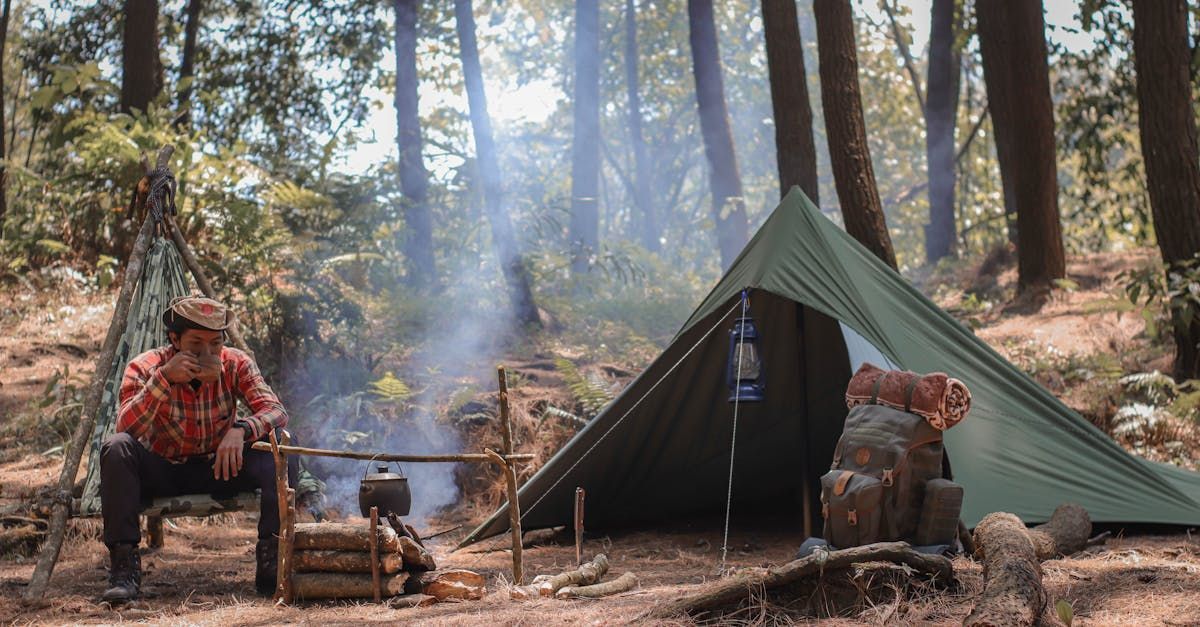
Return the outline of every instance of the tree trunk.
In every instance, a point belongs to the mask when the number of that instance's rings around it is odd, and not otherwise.
[[[833,173],[846,231],[892,268],[897,268],[896,256],[887,229],[870,157],[861,102],[852,7],[847,0],[814,0],[814,14],[817,22],[819,66],[823,107]]]
[[[658,252],[661,248],[659,226],[651,188],[652,174],[642,127],[641,105],[638,63],[639,59],[635,0],[626,0],[625,11],[625,47],[624,51],[625,73],[628,102],[628,124],[634,156],[634,202],[641,215],[641,224],[638,230],[643,247],[652,252]]]
[[[145,112],[150,104],[161,92],[163,84],[163,71],[159,55],[158,22],[158,0],[125,0],[122,58],[123,71],[120,104],[122,112],[130,113],[135,110]]]
[[[2,12],[0,16],[0,162],[8,157],[9,148],[5,143],[6,117],[4,92],[5,88],[5,81],[4,70],[6,57],[5,53],[11,6],[11,0],[4,0]],[[7,214],[7,169],[0,163],[0,239],[3,239],[4,227]]]
[[[925,110],[927,167],[929,183],[928,190],[930,219],[925,231],[926,261],[933,264],[953,253],[956,236],[954,193],[956,178],[955,147],[955,131],[959,81],[959,59],[955,50],[956,28],[956,0],[933,0],[931,11],[931,23],[927,85],[927,102]]]
[[[186,11],[185,38],[180,71],[180,83],[190,79],[194,80],[194,71],[197,40],[204,0],[189,0]],[[180,128],[189,126],[191,121],[191,104],[190,100],[193,89],[193,84],[189,84],[180,91],[178,105],[177,124]]]
[[[709,182],[712,195],[712,211],[723,268],[727,270],[748,240],[748,229],[742,185],[725,101],[721,66],[712,0],[688,0],[689,34],[698,109],[706,155],[710,168]]]
[[[812,111],[809,98],[801,37],[795,0],[761,0],[775,127],[776,148],[781,196],[786,195],[792,186],[799,186],[814,204],[819,204],[818,191],[817,159],[812,124]]]
[[[434,256],[432,216],[428,203],[428,175],[423,162],[422,149],[422,136],[418,109],[417,36],[418,0],[394,0],[396,80],[394,99],[397,123],[398,166],[405,222],[404,240],[402,246],[408,267],[408,285],[418,288],[425,288],[436,283],[436,269]]]
[[[1054,280],[1065,277],[1065,259],[1057,197],[1053,106],[1050,94],[1043,8],[1040,0],[979,0],[976,4],[978,34],[1005,192],[1013,192],[1019,236],[1018,251],[1018,291],[1050,289]]]
[[[1133,4],[1134,18],[1134,45],[1140,136],[1156,236],[1162,257],[1170,272],[1179,263],[1192,259],[1200,250],[1200,167],[1189,71],[1191,58],[1187,36],[1188,9],[1184,0],[1135,0]],[[1174,309],[1172,313],[1176,350],[1174,373],[1178,380],[1194,379],[1200,374],[1200,327],[1195,316],[1185,320]]]
[[[492,235],[517,321],[522,324],[541,327],[540,321],[531,290],[531,279],[519,252],[512,225],[502,203],[502,185],[476,41],[476,31],[471,0],[455,0],[456,26],[460,43],[464,75],[479,171],[482,180],[486,211],[491,225]]]
[[[590,258],[598,251],[600,154],[599,111],[599,0],[576,0],[575,49],[575,77],[573,106],[574,127],[572,149],[572,195],[569,237],[572,257],[572,272],[577,275],[586,273],[590,265]]]

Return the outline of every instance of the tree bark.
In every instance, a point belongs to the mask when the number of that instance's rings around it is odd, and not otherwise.
[[[813,0],[818,36],[819,68],[823,107],[833,173],[846,231],[890,267],[897,268],[896,258],[881,205],[869,151],[862,108],[852,8],[848,0]]]
[[[158,0],[125,0],[122,57],[123,72],[120,104],[122,112],[129,113],[135,110],[145,112],[150,104],[161,92],[163,84],[163,72],[159,51],[158,22]]]
[[[439,601],[450,599],[475,600],[482,598],[486,592],[486,582],[483,576],[471,571],[459,569],[413,573],[405,589],[410,594],[422,594],[434,597]]]
[[[323,573],[297,573],[292,576],[296,599],[347,598],[371,598],[374,594],[373,580],[371,574],[321,572]],[[411,575],[402,572],[382,577],[381,586],[383,595],[389,597],[404,594],[405,585]]]
[[[482,183],[486,209],[491,225],[492,235],[517,322],[528,326],[542,327],[533,297],[530,276],[521,256],[509,217],[504,209],[502,196],[503,192],[493,133],[487,103],[477,45],[472,0],[455,0],[456,27],[460,43],[463,68],[478,165]]]
[[[295,527],[294,548],[298,550],[330,550],[367,552],[370,548],[370,531],[366,526],[347,523],[297,523]],[[397,534],[389,527],[378,527],[377,533],[380,551],[399,553],[401,549]]]
[[[1133,4],[1134,20],[1134,45],[1140,136],[1157,242],[1169,274],[1179,263],[1192,259],[1200,250],[1200,169],[1196,125],[1189,72],[1191,58],[1188,39],[1188,8],[1184,0],[1135,0]],[[1184,319],[1177,310],[1172,310],[1175,347],[1174,376],[1181,381],[1200,377],[1200,325],[1195,317]]]
[[[1031,626],[1041,618],[1048,601],[1047,594],[1043,587],[1041,566],[1021,520],[1010,513],[993,513],[984,518],[975,530],[975,540],[984,554],[984,586],[971,613],[964,621],[965,626]]]
[[[599,97],[600,78],[599,69],[599,0],[575,0],[575,43],[574,48],[575,64],[573,112],[572,171],[572,194],[569,232],[572,260],[572,272],[577,275],[586,274],[599,243],[599,212],[598,208],[600,168]]]
[[[1043,10],[1041,0],[979,0],[976,4],[978,35],[1005,193],[1012,192],[1018,227],[1018,290],[1039,292],[1051,288],[1054,280],[1065,277],[1065,258],[1057,196],[1053,106],[1050,93]]]
[[[422,153],[422,136],[418,107],[419,79],[417,69],[417,25],[419,0],[394,0],[395,21],[394,46],[396,61],[396,84],[394,98],[397,123],[398,166],[405,222],[404,240],[401,244],[408,266],[407,278],[410,287],[425,288],[437,282],[433,240],[433,223],[428,200],[428,174],[424,165]]]
[[[539,594],[544,597],[550,597],[563,588],[569,586],[589,585],[598,583],[607,572],[609,567],[609,561],[605,554],[598,554],[593,560],[582,565],[577,569],[556,575],[545,580],[538,588]]]
[[[293,556],[293,567],[296,572],[342,572],[371,574],[370,553],[362,551],[326,550],[296,550]],[[379,559],[381,573],[392,574],[405,569],[406,565],[401,555],[397,553],[383,552]]]
[[[203,7],[204,0],[189,0],[186,11],[185,38],[180,71],[180,83],[192,78],[193,84],[189,84],[180,91],[176,124],[181,128],[189,126],[191,122],[191,96],[193,92],[195,67],[196,45]]]
[[[628,123],[631,143],[634,155],[634,202],[641,215],[641,224],[638,230],[643,247],[652,252],[657,252],[661,250],[659,225],[651,187],[652,175],[642,125],[638,60],[639,62],[636,11],[635,0],[626,0],[624,21],[625,31],[624,63],[628,106]]]
[[[698,109],[706,156],[710,167],[709,180],[712,197],[712,211],[723,268],[727,270],[748,240],[748,227],[742,186],[724,93],[722,73],[712,0],[688,0],[689,34]]]
[[[1037,558],[1042,561],[1073,554],[1087,547],[1092,529],[1089,513],[1082,506],[1070,503],[1061,505],[1054,511],[1049,521],[1025,531],[1034,547]]]
[[[926,262],[933,264],[953,253],[957,237],[955,219],[954,193],[957,173],[955,158],[955,133],[959,86],[959,59],[955,50],[956,28],[956,0],[933,0],[931,11],[931,23],[927,85],[927,99],[925,108],[927,165],[929,184],[928,191],[930,219],[925,231]]]
[[[802,43],[795,0],[762,0],[761,4],[775,126],[776,149],[781,198],[793,187],[798,185],[814,204],[819,206],[817,160],[812,123],[813,116],[809,98]]]
[[[6,55],[5,54],[11,6],[11,0],[4,0],[2,12],[0,16],[0,162],[8,157],[8,147],[5,142],[6,116],[4,91],[5,87],[5,80],[4,71]],[[7,168],[0,163],[0,238],[3,238],[4,226],[7,214]]]
[[[608,582],[579,586],[568,586],[560,589],[555,593],[555,597],[563,599],[578,598],[599,598],[629,591],[637,586],[637,577],[631,572],[626,572],[619,577]]]

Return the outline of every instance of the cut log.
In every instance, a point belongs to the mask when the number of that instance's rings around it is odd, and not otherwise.
[[[517,600],[527,600],[541,597],[539,590],[541,584],[549,579],[552,575],[537,575],[529,585],[521,586],[515,586],[510,589],[510,598]]]
[[[449,599],[472,600],[482,599],[486,591],[484,577],[475,572],[458,569],[450,570],[412,573],[405,590],[410,594],[423,594],[435,597],[439,602]]]
[[[627,572],[616,579],[606,582],[583,586],[566,586],[555,593],[556,598],[599,598],[632,590],[637,584],[637,577],[631,572]]]
[[[563,587],[570,586],[588,585],[598,583],[607,572],[609,565],[606,555],[599,554],[590,562],[586,563],[577,569],[559,574],[552,577],[540,584],[538,589],[541,596],[547,597],[552,596]]]
[[[398,537],[398,544],[403,557],[404,569],[411,572],[430,571],[436,569],[436,563],[432,555],[426,549],[411,538],[407,537]]]
[[[1017,516],[1007,513],[993,513],[984,518],[975,529],[975,540],[983,556],[984,587],[972,611],[964,621],[964,625],[973,627],[994,626],[1029,626],[1040,620],[1047,604],[1047,594],[1042,585],[1042,572],[1040,562],[1024,524]]]
[[[795,582],[807,576],[831,572],[865,562],[887,561],[905,565],[943,584],[953,584],[954,574],[951,562],[946,557],[917,553],[905,542],[884,542],[828,552],[819,550],[805,557],[780,566],[766,569],[753,569],[701,586],[698,591],[682,595],[659,605],[641,617],[662,620],[686,614],[692,614],[716,609],[745,601],[756,591],[781,587]]]
[[[373,580],[371,574],[345,573],[295,573],[293,577],[294,594],[297,599],[360,598],[372,598],[374,594]],[[388,597],[404,594],[406,583],[409,577],[408,573],[402,572],[382,577],[381,586],[383,595]]]
[[[423,594],[406,594],[394,597],[385,602],[390,609],[401,609],[421,607],[425,607],[433,604],[438,601],[435,597]]]
[[[1087,546],[1092,530],[1089,513],[1082,506],[1075,504],[1063,504],[1056,509],[1047,523],[1030,528],[1027,533],[1033,545],[1037,558],[1042,561],[1079,552]]]
[[[347,523],[325,523],[296,523],[295,528],[294,549],[337,550],[370,552],[370,532],[368,527]],[[379,526],[378,531],[380,552],[400,552],[400,546],[397,535],[394,530],[387,526]]]
[[[298,550],[294,552],[293,563],[296,572],[320,572],[371,573],[370,553],[355,551],[325,550],[317,550]],[[392,574],[403,570],[405,562],[400,554],[396,553],[385,552],[380,555],[381,573],[386,574]]]

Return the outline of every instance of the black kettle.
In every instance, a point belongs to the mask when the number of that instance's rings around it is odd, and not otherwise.
[[[360,483],[359,500],[361,514],[365,517],[369,517],[371,507],[378,507],[379,517],[384,518],[389,512],[401,516],[407,516],[410,512],[412,498],[407,478],[403,476],[402,471],[397,465],[398,473],[390,472],[387,464],[378,465],[376,472],[370,472],[371,465],[369,462]]]

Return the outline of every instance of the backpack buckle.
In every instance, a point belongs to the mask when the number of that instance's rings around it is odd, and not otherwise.
[[[847,521],[850,526],[857,526],[857,519],[856,510],[852,509],[847,511]]]
[[[893,469],[891,468],[884,468],[882,473],[881,482],[884,487],[890,487],[894,484]]]

